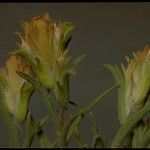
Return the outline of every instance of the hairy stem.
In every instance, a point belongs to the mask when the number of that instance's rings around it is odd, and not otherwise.
[[[65,111],[65,107],[63,106],[61,108],[60,106],[59,112],[59,116],[60,126],[62,129],[64,125]]]

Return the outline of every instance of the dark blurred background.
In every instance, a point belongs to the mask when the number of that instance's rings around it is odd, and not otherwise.
[[[86,54],[86,58],[82,61],[78,67],[76,76],[71,78],[71,100],[79,104],[83,105],[87,103],[109,87],[114,84],[113,76],[101,65],[104,63],[120,64],[121,62],[125,62],[124,56],[126,55],[131,56],[132,52],[142,49],[150,43],[150,3],[4,3],[0,5],[0,61],[1,67],[8,58],[8,53],[17,48],[16,43],[19,41],[17,37],[14,33],[16,31],[21,31],[21,21],[25,20],[29,21],[32,17],[48,12],[57,20],[62,20],[71,22],[77,27],[72,34],[73,37],[69,47],[70,49],[70,55],[74,58],[82,54]],[[116,89],[104,98],[101,104],[97,105],[95,110],[99,125],[108,141],[110,143],[117,131],[120,125],[117,116],[116,106],[117,104],[117,96]],[[30,107],[35,118],[41,118],[47,111],[40,97],[35,93],[32,98]],[[86,117],[81,124],[81,131],[86,140],[89,142],[91,133],[88,119]],[[8,134],[0,121],[0,147],[8,147]],[[45,128],[49,137],[53,134],[49,123]],[[38,147],[37,140],[36,138],[32,147]]]

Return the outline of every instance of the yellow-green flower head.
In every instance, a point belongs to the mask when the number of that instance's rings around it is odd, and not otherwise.
[[[137,53],[133,53],[133,58],[131,59],[127,57],[126,56],[127,65],[125,65],[121,64],[121,68],[120,70],[117,66],[113,66],[108,64],[105,65],[112,73],[115,79],[117,84],[119,85],[118,92],[118,112],[119,118],[121,123],[124,123],[129,115],[134,112],[138,109],[144,105],[147,100],[148,95],[150,90],[150,49],[149,47],[145,47],[143,51],[138,51]]]
[[[24,35],[20,35],[22,42],[20,46],[21,49],[35,59],[39,61],[34,63],[37,68],[36,67],[37,74],[40,79],[47,87],[51,87],[53,85],[54,79],[55,77],[55,80],[61,80],[61,78],[70,68],[70,58],[68,55],[68,51],[66,46],[68,38],[68,36],[70,32],[74,27],[71,23],[67,22],[63,22],[55,23],[52,19],[48,14],[43,14],[43,15],[36,17],[33,18],[31,22],[23,22],[22,24],[24,31]]]
[[[58,91],[62,91],[62,86],[66,85],[66,79],[64,78],[70,74],[74,73],[74,67],[76,64],[80,59],[74,60],[76,61],[71,62],[71,58],[72,57],[68,56],[68,51],[67,46],[70,40],[70,33],[74,28],[73,24],[68,22],[63,22],[59,21],[58,23],[54,22],[52,18],[46,13],[45,14],[32,18],[31,22],[22,22],[22,26],[24,31],[24,35],[18,34],[21,38],[21,43],[19,46],[21,50],[15,51],[15,54],[22,56],[32,65],[37,77],[41,83],[47,87],[47,88],[51,89],[53,88],[56,94],[56,96],[61,93],[57,93]]]
[[[126,57],[127,62],[127,66],[126,69],[124,65],[122,65],[122,66],[125,82],[125,89],[124,93],[126,106],[126,115],[127,115],[131,112],[135,111],[138,108],[142,106],[145,101],[144,101],[147,97],[148,92],[149,94],[150,88],[150,48],[148,47],[144,47],[146,48],[142,51],[138,51],[137,53],[133,53],[133,59],[128,59],[130,58]]]
[[[7,61],[5,67],[1,68],[0,71],[0,92],[6,108],[7,108],[8,112],[14,116],[20,121],[21,121],[25,118],[27,111],[28,99],[32,92],[33,92],[33,88],[31,88],[31,85],[27,83],[24,79],[17,75],[16,71],[20,71],[28,74],[29,75],[33,74],[30,68],[27,64],[22,63],[22,61],[18,58],[14,56],[11,56]]]

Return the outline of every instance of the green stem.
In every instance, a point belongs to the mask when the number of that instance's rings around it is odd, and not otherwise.
[[[55,129],[57,136],[60,137],[61,135],[61,127],[60,127],[58,115],[55,109],[53,108],[55,108],[49,97],[48,92],[45,91],[40,88],[37,89],[40,94],[42,95],[45,102],[45,105],[46,103],[49,109],[49,111],[53,125]]]
[[[48,106],[50,115],[52,120],[54,124],[54,129],[55,127],[57,133],[58,132],[60,131],[59,120],[57,114],[57,113],[53,104],[51,101],[48,91],[45,89],[43,89],[43,87],[40,83],[40,82],[32,78],[25,73],[17,71],[17,74],[21,77],[29,82],[34,85],[34,86],[38,92],[43,98],[46,105]]]
[[[38,131],[37,125],[30,112],[30,110],[27,115],[25,129],[25,134],[23,144],[22,143],[22,148],[30,148],[32,144],[34,138]]]
[[[64,124],[64,119],[65,115],[64,117],[65,113],[65,107],[63,106],[61,107],[60,107],[59,111],[59,115],[60,127],[63,128]]]
[[[52,102],[50,98],[50,96],[46,88],[45,90],[44,88],[40,83],[40,82],[32,78],[26,74],[21,72],[17,72],[17,74],[29,82],[34,85],[35,88],[38,92],[43,98],[44,101],[47,106],[48,106],[49,110],[50,117],[56,132],[56,134],[59,138],[61,135],[61,129],[59,123],[59,118],[57,113],[55,109],[55,107]]]
[[[63,137],[63,132],[65,124],[65,111],[67,107],[69,102],[70,92],[69,79],[69,75],[68,75],[64,77],[63,81],[63,85],[59,86],[58,87],[58,92],[55,93],[55,95],[59,104],[59,110],[58,117],[59,119],[60,133],[58,137],[58,144],[59,146],[64,148],[66,147],[65,140]]]
[[[93,148],[101,147],[102,148],[106,147],[105,141],[100,130],[99,131],[98,123],[96,119],[96,117],[95,113],[91,111],[90,114],[91,124],[91,128],[93,132],[93,136],[91,146]]]
[[[79,124],[82,119],[88,112],[89,111],[97,105],[103,97],[104,97],[116,87],[118,86],[116,85],[111,86],[109,89],[108,89],[102,93],[88,104],[88,105],[81,109],[81,107],[79,111],[80,112],[78,112],[70,118],[70,119],[65,128],[64,133],[65,145],[67,145],[68,146],[70,139],[73,133],[73,132]]]
[[[74,135],[76,142],[80,149],[81,148],[88,148],[88,144],[86,144],[82,136],[81,135],[80,131],[79,131],[78,127],[77,127],[74,132]]]
[[[150,103],[146,103],[148,104],[144,104],[146,105],[144,106],[139,110],[132,115],[128,117],[128,120],[127,118],[126,123],[121,126],[121,127],[118,131],[112,143],[112,148],[116,148],[120,146],[126,137],[132,129],[136,124],[137,122],[141,120],[144,115],[150,111]]]
[[[93,108],[99,103],[102,98],[112,91],[112,89],[113,89],[118,86],[114,85],[112,86],[101,94],[93,100],[91,100],[89,104],[81,110],[80,114],[85,114]]]
[[[61,130],[58,137],[58,143],[59,147],[61,147],[65,148],[66,147],[64,143],[66,143],[64,141],[63,134],[64,120],[65,115],[64,117],[65,113],[65,107],[64,106],[60,106],[59,111],[59,123]]]

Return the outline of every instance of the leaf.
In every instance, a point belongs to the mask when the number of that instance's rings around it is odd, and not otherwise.
[[[32,142],[39,129],[37,124],[33,119],[33,117],[32,117],[30,112],[29,111],[27,117],[26,122],[25,135],[22,147],[27,148],[31,147]]]
[[[78,65],[80,61],[84,59],[85,55],[83,55],[85,54],[81,55],[74,60],[73,63],[73,67],[77,66]]]
[[[17,74],[21,77],[26,80],[30,83],[34,85],[36,85],[36,81],[27,74],[19,71],[16,71]]]
[[[63,37],[63,41],[66,41],[68,38],[70,34],[70,33],[75,27],[72,23],[68,22],[65,22],[61,25],[63,25],[62,28],[63,26],[62,30],[63,34],[62,32]]]
[[[39,122],[39,126],[42,126],[44,124],[46,124],[44,123],[50,119],[50,117],[51,116],[47,115],[46,116],[42,118]]]
[[[19,56],[25,58],[25,60],[26,60],[34,67],[38,66],[37,65],[37,62],[36,61],[32,55],[33,54],[29,54],[28,52],[25,51],[27,50],[21,49],[17,50],[16,50],[12,52],[9,53],[12,55],[14,55]]]
[[[46,88],[45,90],[40,83],[27,75],[26,73],[18,72],[16,73],[21,76],[21,77],[29,82],[35,86],[35,88],[38,92],[43,98],[43,99],[45,103],[47,107],[48,105],[50,116],[51,116],[51,120],[56,131],[57,132],[59,133],[61,130],[60,128],[58,116],[54,106],[51,100],[48,92]]]
[[[17,112],[16,113],[17,119],[21,122],[23,122],[26,117],[28,109],[29,103],[30,98],[34,92],[35,89],[33,85],[28,82],[26,82],[22,85],[20,93],[20,100],[18,106]]]
[[[133,136],[133,131],[131,131],[124,140],[120,146],[122,148],[128,148],[132,147],[133,148],[132,144]]]
[[[81,120],[83,117],[82,115],[78,115],[76,116],[70,120],[70,123],[68,127],[67,128],[66,132],[64,133],[66,133],[64,137],[66,144],[68,145],[70,141],[72,135],[74,131],[79,124]]]
[[[150,103],[146,103],[142,108],[138,110],[127,118],[126,122],[121,126],[112,142],[112,148],[116,148],[114,147],[118,148],[121,145],[124,140],[134,127],[138,121],[140,121],[144,115],[148,113],[150,110]]]
[[[52,143],[45,133],[44,133],[42,129],[39,129],[41,130],[37,133],[38,139],[40,143],[41,148],[54,148],[57,142],[58,141],[55,141]]]
[[[79,111],[73,116],[72,116],[66,125],[65,129],[64,130],[64,134],[65,144],[68,144],[74,131],[79,124],[82,119],[86,114],[87,116],[87,113],[99,103],[101,99],[105,96],[117,86],[115,85],[114,85],[107,90],[94,99],[95,100],[90,101],[90,103],[86,106],[81,109],[80,107]]]
[[[109,64],[103,64],[103,66],[109,70],[112,74],[115,80],[116,84],[118,84],[119,88],[118,86],[118,102],[117,106],[118,112],[118,116],[121,124],[123,124],[126,120],[125,104],[124,95],[124,91],[125,85],[124,78],[121,71],[120,70],[117,65],[113,66]]]
[[[112,86],[108,89],[102,93],[97,97],[93,100],[90,101],[88,105],[82,108],[81,112],[82,114],[86,114],[88,112],[98,104],[102,98],[109,94],[113,89],[117,87],[117,85],[116,84]]]
[[[74,136],[76,141],[79,146],[79,148],[88,148],[88,144],[86,144],[79,131],[79,128],[77,127],[74,132]]]
[[[105,145],[105,141],[104,138],[103,138],[101,133],[98,127],[98,125],[95,114],[93,114],[95,113],[91,111],[90,113],[90,117],[92,125],[91,128],[93,132],[93,137],[91,147],[94,148],[101,147],[99,148],[104,148],[106,144]]]

